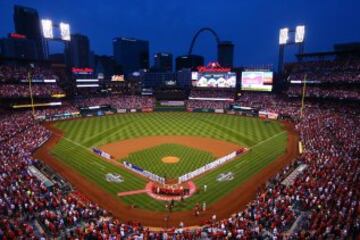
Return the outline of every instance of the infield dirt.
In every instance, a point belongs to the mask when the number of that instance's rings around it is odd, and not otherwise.
[[[216,157],[221,157],[230,153],[231,152],[238,150],[243,147],[236,144],[211,138],[194,136],[148,136],[150,137],[145,137],[129,139],[128,140],[118,141],[100,146],[99,148],[112,156],[116,159],[121,159],[127,157],[131,153],[135,152],[163,144],[178,144],[208,152],[212,153]]]
[[[215,213],[218,219],[228,218],[232,214],[244,209],[246,206],[264,186],[267,180],[275,175],[298,155],[298,137],[292,125],[288,123],[282,123],[288,132],[287,150],[284,154],[273,161],[266,167],[248,179],[240,186],[230,193],[221,198],[221,199],[208,207],[206,212],[197,217],[193,216],[193,211],[174,212],[170,213],[162,212],[154,212],[146,210],[134,208],[125,204],[119,199],[98,186],[93,182],[88,180],[82,176],[76,171],[54,158],[50,153],[51,149],[60,141],[63,135],[61,131],[55,128],[50,124],[44,125],[54,133],[49,141],[46,143],[34,153],[34,157],[42,160],[50,166],[71,183],[79,191],[90,200],[95,202],[105,209],[109,211],[121,221],[125,223],[130,222],[141,222],[144,226],[161,227],[168,227],[177,226],[182,221],[187,226],[204,225]],[[221,151],[225,151],[218,149],[220,156],[224,155]],[[208,145],[207,152],[211,149]],[[166,217],[168,221],[163,221]],[[227,154],[230,151],[226,150]]]

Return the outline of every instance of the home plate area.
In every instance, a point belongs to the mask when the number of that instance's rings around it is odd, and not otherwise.
[[[181,184],[162,184],[155,182],[148,182],[144,189],[137,190],[133,191],[121,192],[117,194],[120,197],[138,194],[142,194],[145,193],[149,195],[151,197],[157,200],[166,201],[172,201],[170,200],[180,201],[189,197],[193,195],[196,191],[196,186],[193,181],[189,181]]]

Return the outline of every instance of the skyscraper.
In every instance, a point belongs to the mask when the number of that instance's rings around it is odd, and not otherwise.
[[[84,35],[80,34],[72,34],[71,36],[71,40],[66,50],[67,61],[68,65],[72,66],[73,67],[89,67],[89,63],[90,45],[88,37]]]
[[[4,38],[0,39],[0,48],[3,56],[11,58],[23,59],[34,60],[39,60],[39,58],[37,50],[36,43],[34,40],[26,39],[19,39],[8,37],[9,38]]]
[[[125,74],[128,74],[139,70],[140,69],[149,69],[149,42],[144,40],[133,39],[121,37],[122,38],[117,38],[113,39],[113,52],[114,58],[117,64],[121,65]]]
[[[98,56],[100,55],[96,55],[95,58],[95,71],[97,74],[101,73],[103,74],[105,79],[111,79],[112,75],[121,75],[121,71],[120,73],[118,68],[117,70],[116,64],[113,58],[109,56],[104,55]]]
[[[167,72],[171,72],[173,67],[173,58],[172,54],[168,53],[160,52],[154,55],[154,69],[158,71]]]
[[[16,33],[20,34],[25,35],[27,39],[33,40],[35,41],[36,51],[39,58],[39,59],[43,59],[44,58],[44,54],[41,28],[39,16],[37,10],[27,7],[16,5],[14,7],[14,12],[13,16],[14,20],[15,28]]]
[[[176,58],[176,71],[182,70],[183,69],[187,69],[187,68],[195,70],[198,66],[203,66],[204,64],[204,58],[203,56],[195,55],[183,55],[185,56],[180,56]]]
[[[230,41],[223,41],[218,44],[218,62],[221,66],[226,67],[232,67],[233,65],[233,56],[234,46],[232,42]]]

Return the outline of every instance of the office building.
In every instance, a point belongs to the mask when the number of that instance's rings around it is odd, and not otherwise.
[[[113,52],[114,58],[117,64],[121,65],[123,70],[126,75],[140,70],[141,69],[149,69],[149,42],[144,40],[133,39],[121,37],[122,38],[117,38],[113,39]]]
[[[109,56],[103,55],[95,55],[95,70],[96,74],[103,74],[105,80],[111,80],[112,76],[115,75],[120,75],[122,74],[116,66],[116,64],[113,58]]]
[[[90,45],[88,37],[84,35],[80,34],[72,34],[71,36],[71,40],[68,45],[65,51],[66,51],[67,61],[68,65],[74,67],[89,67],[90,51]]]
[[[203,66],[204,64],[204,58],[203,56],[195,55],[183,55],[185,56],[180,56],[176,58],[176,71],[178,71],[184,69],[191,69],[195,70],[198,66]]]
[[[188,68],[184,68],[176,72],[176,81],[178,86],[186,90],[189,90],[191,87],[192,81],[191,83],[191,78],[192,70]]]
[[[35,50],[39,59],[44,59],[44,43],[43,45],[41,26],[39,16],[37,10],[32,8],[16,5],[15,4],[14,9],[13,17],[15,28],[16,33],[23,35],[27,38],[25,39],[33,40],[35,43]]]
[[[223,67],[233,67],[233,59],[234,45],[229,41],[224,41],[218,44],[218,63]]]
[[[142,80],[143,86],[143,87],[147,88],[151,88],[155,89],[160,87],[163,86],[172,86],[176,84],[175,75],[174,73],[170,72],[146,72],[144,75],[143,82]]]
[[[154,64],[153,69],[156,71],[167,72],[171,72],[173,68],[173,58],[172,54],[168,53],[161,52],[154,54]]]
[[[9,58],[25,59],[30,60],[39,60],[39,57],[36,45],[36,41],[35,40],[18,38],[13,38],[10,37],[6,38],[0,39],[0,47],[2,54],[2,56]]]

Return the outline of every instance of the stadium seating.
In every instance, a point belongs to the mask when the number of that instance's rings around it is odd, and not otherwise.
[[[75,106],[80,107],[98,106],[101,105],[109,105],[116,109],[134,109],[149,108],[153,108],[155,104],[154,98],[145,96],[125,95],[123,96],[116,96],[98,97],[84,98],[80,98],[75,101]]]
[[[304,144],[305,153],[295,163],[285,169],[274,178],[269,186],[264,192],[260,192],[255,200],[251,202],[245,210],[234,215],[227,219],[214,222],[210,220],[200,232],[195,231],[185,232],[178,229],[167,233],[167,235],[195,236],[206,235],[210,237],[223,237],[228,236],[247,238],[267,235],[280,237],[287,232],[297,219],[302,216],[301,226],[298,231],[291,232],[292,236],[298,238],[306,236],[316,238],[323,236],[350,236],[359,230],[358,207],[359,192],[357,188],[358,174],[360,167],[358,160],[360,149],[358,142],[360,138],[360,130],[356,127],[360,122],[359,114],[356,109],[332,106],[327,107],[314,104],[307,107],[304,118],[296,121],[296,127]],[[15,236],[34,236],[34,218],[45,230],[46,236],[63,236],[68,235],[80,237],[93,236],[110,236],[145,235],[155,237],[159,233],[151,233],[137,224],[133,225],[122,224],[110,217],[108,213],[78,194],[66,194],[56,187],[50,190],[46,188],[26,171],[27,166],[34,164],[35,160],[31,159],[31,152],[42,142],[49,138],[50,132],[31,119],[27,113],[22,114],[11,114],[1,121],[1,136],[2,140],[0,145],[1,167],[1,192],[0,210],[3,217],[0,226],[4,235],[8,237]],[[287,176],[300,164],[305,164],[309,166],[295,180],[293,185],[286,187],[282,184],[282,180]],[[109,217],[104,220],[104,216]]]
[[[232,90],[223,90],[219,89],[213,90],[206,90],[192,89],[190,93],[189,98],[214,98],[212,99],[220,98],[233,99],[234,97],[234,91]]]
[[[187,109],[197,109],[195,108],[204,109],[225,109],[229,108],[229,102],[223,101],[217,101],[199,100],[188,100],[187,99],[186,104]]]
[[[360,109],[356,106],[333,102],[319,103],[315,101],[305,103],[304,116],[300,117],[300,101],[279,95],[258,93],[243,93],[234,104],[275,112],[290,117],[294,123],[304,147],[304,153],[270,180],[265,189],[258,192],[257,196],[242,210],[225,219],[210,218],[200,229],[186,230],[181,224],[160,232],[152,231],[138,223],[121,222],[106,211],[76,191],[65,191],[56,184],[50,188],[28,172],[28,166],[36,166],[39,162],[31,157],[32,152],[51,137],[51,132],[34,120],[29,112],[16,112],[2,111],[0,119],[0,239],[34,239],[59,237],[65,239],[167,239],[171,238],[180,239],[209,238],[226,239],[256,239],[268,237],[275,239],[287,238],[292,239],[355,239],[360,230],[360,192],[358,187],[360,167],[359,161],[360,155]],[[155,103],[153,98],[137,96],[110,96],[104,97],[78,99],[73,103],[69,101],[62,108],[36,110],[38,114],[50,115],[78,110],[78,107],[108,104],[118,109],[129,108],[152,108]],[[0,89],[6,89],[10,82],[19,80],[24,71],[20,67],[19,74],[15,74],[12,68],[0,67]],[[228,108],[227,103],[216,101],[199,101],[187,100],[187,107],[196,108]],[[308,64],[312,69],[318,66],[334,69],[359,71],[358,63],[338,63]],[[283,181],[299,166],[307,166],[293,179],[292,184],[283,185]],[[336,94],[341,100],[346,93],[334,91],[327,94]],[[295,67],[304,71],[305,67]],[[39,90],[40,95],[48,95]]]
[[[360,92],[357,90],[351,89],[326,89],[316,86],[310,86],[306,88],[306,97],[326,98],[341,99],[345,99],[360,100]],[[301,86],[291,86],[286,92],[288,96],[300,96],[302,95],[303,87]]]
[[[302,81],[306,78],[307,83],[306,88],[305,97],[318,98],[344,99],[351,100],[359,100],[360,88],[359,90],[360,76],[360,59],[356,58],[343,58],[345,59],[330,61],[322,61],[304,62],[288,64],[286,65],[285,70],[288,75],[289,87],[286,91],[286,94],[290,97],[297,97],[302,96],[303,87]]]
[[[43,67],[35,66],[33,68],[21,66],[7,66],[0,66],[0,98],[27,98],[30,96],[30,92],[28,82],[28,75],[31,71],[31,77],[33,80],[32,89],[32,93],[33,97],[45,98],[49,98],[56,94],[64,94],[64,91],[58,86],[57,81],[59,79],[52,71],[48,69]]]
[[[0,96],[4,98],[7,98],[30,97],[29,85],[25,84],[2,84],[4,85],[0,85]],[[32,87],[32,93],[33,97],[51,97],[52,95],[59,94],[64,94],[63,90],[56,84],[45,84],[37,85],[33,84]]]
[[[344,58],[346,59],[331,61],[318,61],[295,63],[287,64],[285,68],[289,75],[288,78],[290,80],[303,80],[306,74],[306,79],[314,81],[327,82],[335,83],[338,82],[360,82],[360,59],[356,58]]]
[[[3,65],[1,66],[0,67],[0,82],[7,83],[20,83],[22,79],[23,80],[27,79],[29,71],[33,72],[32,73],[32,78],[41,80],[48,79],[58,79],[58,78],[50,69],[42,67],[36,66],[32,68],[29,67],[31,66],[8,65]]]

